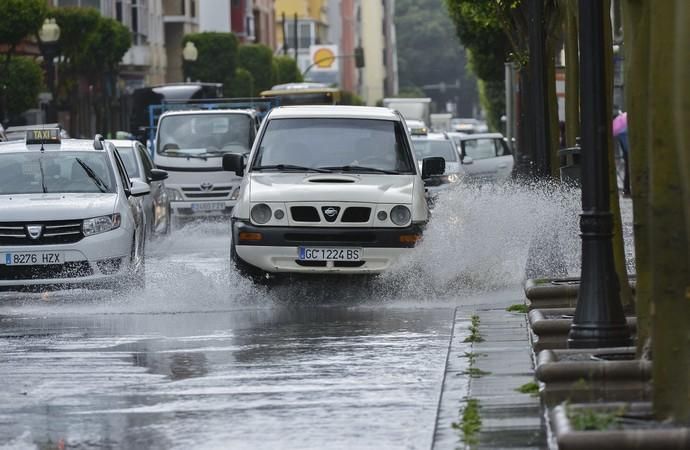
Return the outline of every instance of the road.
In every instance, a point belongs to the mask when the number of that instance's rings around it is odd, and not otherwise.
[[[432,442],[447,353],[457,307],[493,303],[518,298],[527,241],[513,238],[508,230],[532,224],[518,220],[499,221],[495,218],[524,206],[505,193],[477,193],[473,200],[464,195],[453,200],[459,208],[436,214],[423,246],[397,270],[369,284],[345,280],[302,280],[269,288],[258,288],[234,274],[228,264],[229,245],[225,225],[194,226],[149,246],[146,291],[126,298],[114,297],[109,291],[78,291],[37,294],[0,293],[0,375],[4,388],[0,394],[0,446],[7,448],[386,448],[429,448]],[[458,218],[473,205],[467,201],[483,201],[490,209],[473,211],[472,220]]]

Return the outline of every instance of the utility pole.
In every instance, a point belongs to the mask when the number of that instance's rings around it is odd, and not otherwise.
[[[282,12],[282,22],[281,22],[283,37],[283,55],[287,55],[289,46],[288,45],[287,27],[286,18],[285,12]]]
[[[298,35],[298,15],[296,12],[294,15],[294,38],[295,58],[295,62],[298,63],[299,44]]]
[[[611,133],[611,118],[607,113],[607,90],[606,86],[604,20],[608,20],[608,11],[604,11],[604,3],[597,0],[579,0],[579,9],[580,73],[581,119],[582,145],[581,155],[582,165],[582,211],[580,223],[582,246],[581,279],[575,316],[569,333],[568,346],[574,348],[612,347],[630,345],[630,336],[620,298],[620,287],[614,265],[612,238],[613,234],[613,217],[610,209],[609,190],[609,174],[608,133]]]
[[[545,178],[550,176],[550,147],[549,110],[547,100],[546,77],[548,60],[545,56],[546,41],[545,37],[544,0],[529,0],[528,9],[530,19],[529,34],[529,79],[532,107],[532,125],[535,165],[533,174],[539,178]]]

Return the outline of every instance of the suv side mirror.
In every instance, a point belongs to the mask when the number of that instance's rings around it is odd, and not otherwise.
[[[223,170],[233,172],[233,171],[239,176],[244,176],[244,168],[245,164],[243,155],[235,153],[228,153],[223,156],[222,162]]]
[[[168,172],[164,170],[158,169],[151,169],[151,174],[148,180],[152,182],[157,181],[162,181],[168,178]]]
[[[464,156],[464,158],[462,158],[462,164],[465,165],[473,164],[473,158],[469,156]]]
[[[445,171],[445,159],[442,157],[428,157],[423,159],[422,168],[422,178],[426,179],[434,175],[442,175]]]

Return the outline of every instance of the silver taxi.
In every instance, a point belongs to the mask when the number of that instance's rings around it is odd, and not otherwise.
[[[141,202],[134,198],[149,193],[149,186],[137,180],[130,181],[123,163],[115,147],[98,135],[94,140],[61,140],[58,129],[29,130],[24,141],[0,143],[0,280],[0,290],[44,289],[50,287],[103,287],[124,290],[144,286],[145,248],[145,231]]]

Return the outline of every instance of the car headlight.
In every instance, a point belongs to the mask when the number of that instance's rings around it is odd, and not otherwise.
[[[85,236],[89,236],[113,230],[119,227],[121,223],[121,216],[118,212],[114,214],[84,220],[82,226],[82,231]]]
[[[456,183],[460,178],[458,174],[456,173],[452,173],[446,176],[447,183]]]
[[[240,191],[240,186],[237,186],[232,192],[230,198],[230,200],[234,200],[233,201],[238,199]]]
[[[252,220],[258,224],[264,224],[268,222],[271,218],[272,214],[271,208],[267,205],[262,203],[263,204],[258,204],[252,207],[250,215]]]
[[[183,201],[184,199],[181,193],[178,189],[174,188],[166,187],[165,189],[170,201]]]
[[[392,222],[396,225],[401,226],[406,224],[410,221],[411,215],[410,209],[405,206],[399,205],[393,208],[390,213],[390,218]]]

